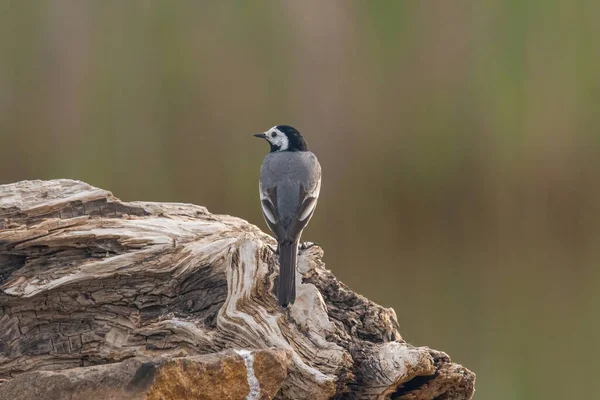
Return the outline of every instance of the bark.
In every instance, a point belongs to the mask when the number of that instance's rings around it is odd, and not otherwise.
[[[394,309],[386,309],[351,291],[323,267],[321,247],[315,246],[301,249],[298,259],[296,303],[282,309],[273,294],[278,268],[273,239],[248,222],[231,216],[210,214],[205,208],[189,204],[120,201],[110,193],[76,180],[22,181],[0,187],[0,381],[0,398],[16,399],[14,388],[50,376],[95,376],[100,364],[113,377],[116,370],[127,370],[134,375],[120,374],[123,389],[129,387],[141,365],[178,365],[177,369],[162,367],[167,381],[176,386],[185,380],[187,389],[156,395],[154,380],[146,385],[140,398],[189,399],[211,398],[207,391],[236,388],[235,393],[213,398],[346,399],[471,399],[476,375],[452,361],[446,354],[426,347],[414,347],[401,339]],[[208,355],[228,365],[230,358],[242,357],[244,362],[232,362],[230,371],[242,371],[248,382],[247,387],[225,374],[208,386],[203,366],[182,374],[182,365],[192,362],[204,365],[197,355]],[[262,376],[281,377],[277,379],[256,379],[257,357],[249,356],[258,349],[269,349],[277,359]],[[220,351],[239,350],[238,355]],[[56,398],[42,393],[38,398]]]

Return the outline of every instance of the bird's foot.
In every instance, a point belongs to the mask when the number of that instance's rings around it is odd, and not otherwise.
[[[299,246],[300,250],[304,251],[309,249],[314,246],[319,246],[319,244],[315,242],[301,242]]]

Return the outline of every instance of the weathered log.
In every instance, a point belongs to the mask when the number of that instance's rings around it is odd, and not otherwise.
[[[231,349],[241,351],[278,348],[288,359],[278,364],[280,381],[255,379],[256,358],[246,357],[244,363],[236,362],[251,383],[225,398],[330,399],[470,399],[474,390],[474,373],[452,362],[446,354],[424,347],[413,347],[401,339],[394,309],[386,309],[349,290],[324,268],[321,249],[316,245],[301,250],[297,274],[297,301],[288,308],[280,308],[273,294],[278,268],[276,258],[269,247],[275,245],[274,239],[246,221],[231,216],[210,214],[205,208],[188,204],[120,201],[110,193],[76,180],[22,181],[0,187],[0,381],[0,399],[18,400],[18,383],[55,376],[96,376],[98,365],[125,370],[139,364],[134,375],[151,359],[158,365],[185,360],[199,362],[195,357]],[[193,392],[174,392],[153,397],[154,380],[146,386],[140,398],[213,398],[203,393],[209,389],[200,372]],[[174,385],[183,385],[181,373],[175,372],[168,379]],[[120,381],[125,389],[130,386],[125,373]]]
[[[207,400],[244,399],[251,393],[251,398],[273,398],[281,386],[287,374],[287,367],[290,361],[285,350],[257,350],[250,352],[241,351],[237,352],[230,351],[205,355],[182,357],[134,357],[121,362],[88,367],[66,369],[54,371],[37,371],[18,375],[0,387],[0,399],[14,400],[19,399],[87,400],[95,399],[110,400],[130,400],[195,399],[199,398]],[[250,374],[245,366],[252,361],[252,369]]]

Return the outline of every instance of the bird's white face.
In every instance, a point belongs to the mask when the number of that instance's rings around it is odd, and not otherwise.
[[[289,141],[286,135],[282,132],[277,129],[277,127],[273,127],[265,132],[266,140],[273,144],[274,146],[278,147],[278,151],[286,151],[289,146]]]

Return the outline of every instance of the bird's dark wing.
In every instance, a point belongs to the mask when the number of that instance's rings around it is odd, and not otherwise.
[[[319,179],[314,187],[306,189],[304,185],[300,184],[299,203],[293,218],[290,222],[289,226],[286,230],[286,238],[291,241],[295,241],[298,240],[302,231],[306,226],[310,220],[316,207],[320,191],[321,181]]]
[[[275,235],[278,240],[285,237],[285,230],[277,206],[277,187],[276,186],[260,191],[261,202],[261,206],[264,218],[269,228]]]

